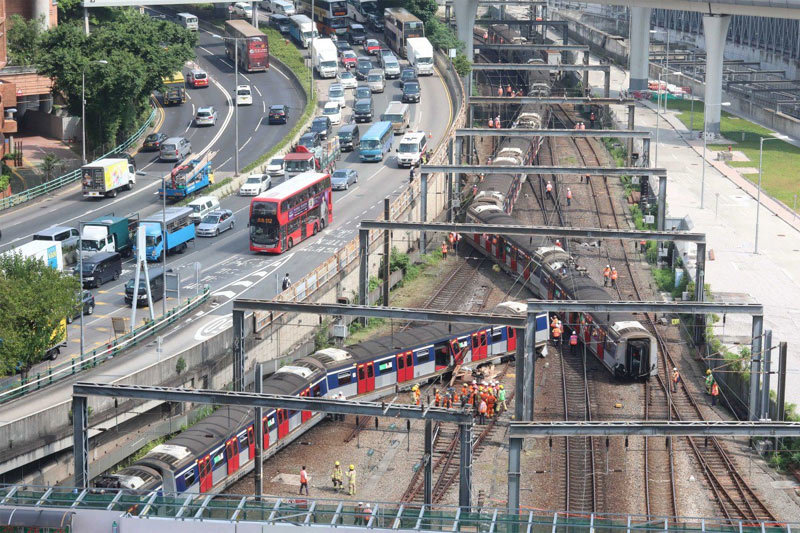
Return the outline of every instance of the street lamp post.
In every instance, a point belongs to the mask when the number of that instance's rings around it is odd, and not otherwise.
[[[166,266],[167,246],[166,207],[166,176],[162,176],[162,246],[162,279],[163,283],[162,302],[162,317],[166,319],[167,309],[167,299]]]
[[[707,130],[707,111],[709,107],[715,107],[719,106],[722,107],[729,106],[731,102],[722,102],[718,104],[706,104],[704,101],[703,120],[703,147],[702,166],[701,183],[700,204],[700,208],[704,209],[704,187],[706,163]]]
[[[760,202],[762,179],[763,148],[764,141],[777,140],[774,136],[770,138],[760,137],[759,160],[759,173],[757,197],[757,205],[755,229],[754,250],[754,254],[758,254],[759,224],[760,208],[761,202]]]
[[[80,312],[80,360],[83,361],[84,350],[85,344],[84,333],[83,298],[83,265],[82,236],[83,222],[79,221],[78,253],[79,264],[78,266],[79,272],[79,276]]]
[[[82,68],[82,115],[81,119],[82,133],[82,164],[86,165],[87,161],[86,156],[86,145],[85,122],[85,106],[86,102],[85,95],[85,72],[88,67],[93,64],[100,64],[104,65],[108,64],[108,60],[96,60],[88,63]]]
[[[234,158],[235,164],[235,175],[238,176],[240,167],[239,164],[239,137],[238,86],[238,41],[244,39],[240,37],[233,37],[223,36],[216,34],[212,34],[212,37],[223,40],[232,40],[235,42],[234,53],[234,58],[235,78],[233,104],[234,106],[235,150]]]

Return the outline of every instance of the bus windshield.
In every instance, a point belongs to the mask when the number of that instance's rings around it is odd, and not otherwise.
[[[380,146],[380,141],[378,140],[372,140],[368,139],[366,140],[362,140],[361,143],[361,148],[364,149],[371,150],[378,149]]]
[[[256,244],[269,245],[277,244],[280,226],[277,215],[277,202],[258,202],[253,204],[250,219],[250,237],[252,242]]]

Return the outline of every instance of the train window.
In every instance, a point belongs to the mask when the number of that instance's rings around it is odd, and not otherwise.
[[[268,419],[268,427],[271,428],[275,425],[275,417],[273,416]]]
[[[373,365],[369,365],[367,368],[367,377],[370,378],[374,377],[374,367]]]
[[[313,397],[320,397],[321,395],[321,385],[317,384],[313,389]]]
[[[240,450],[248,448],[248,437],[247,433],[245,433],[239,436],[239,448]]]
[[[492,333],[492,343],[498,343],[502,341],[502,329],[495,329]]]
[[[215,466],[221,462],[223,462],[225,457],[224,450],[220,450],[213,458],[213,465]]]
[[[350,383],[352,380],[351,373],[348,369],[347,371],[341,372],[337,374],[337,377],[339,386],[345,385]]]
[[[385,361],[387,362],[380,363],[379,366],[379,371],[382,373],[389,372],[391,371],[393,366],[392,361]]]
[[[430,360],[430,354],[429,350],[425,349],[426,350],[420,350],[415,353],[417,361],[417,364],[420,364],[426,362]]]
[[[193,469],[189,469],[184,475],[184,479],[187,489],[192,485],[195,479],[195,470]]]

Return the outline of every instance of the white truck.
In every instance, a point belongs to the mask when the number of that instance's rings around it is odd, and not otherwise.
[[[433,47],[426,37],[415,37],[413,38],[408,38],[406,42],[406,55],[410,64],[415,68],[418,76],[425,75],[434,75],[434,69]]]
[[[120,189],[131,190],[136,183],[136,169],[131,160],[118,158],[107,158],[84,165],[81,169],[83,197],[115,197]]]
[[[313,59],[313,65],[321,78],[334,78],[338,73],[337,48],[331,39],[327,38],[313,40],[313,46],[311,51],[311,55]]]
[[[64,263],[61,241],[49,241],[35,240],[23,244],[15,248],[4,253],[3,255],[19,254],[26,258],[34,258],[42,260],[45,264],[59,271],[63,271]]]

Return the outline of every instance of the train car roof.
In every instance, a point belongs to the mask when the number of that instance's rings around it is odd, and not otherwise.
[[[190,450],[195,458],[205,451],[213,444],[219,443],[230,436],[233,431],[252,418],[252,409],[242,406],[224,406],[193,426],[193,431],[185,431],[170,440],[168,444],[184,446]]]
[[[412,327],[404,331],[398,331],[391,335],[380,337],[347,347],[348,350],[356,361],[372,360],[379,354],[386,354],[397,353],[432,343],[451,334],[449,325],[444,323],[432,324]],[[452,333],[457,334],[475,329],[459,324],[453,324]]]

